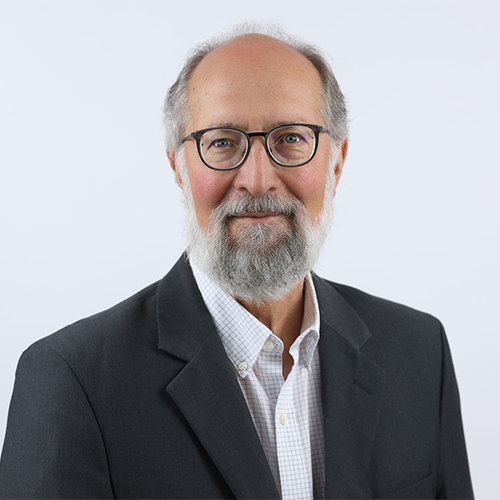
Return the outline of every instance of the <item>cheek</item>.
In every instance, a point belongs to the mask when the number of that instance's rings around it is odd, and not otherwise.
[[[211,212],[220,202],[224,197],[230,187],[231,183],[228,173],[213,171],[203,165],[203,168],[198,168],[188,171],[197,218],[200,226],[204,226],[209,218]]]
[[[288,188],[292,193],[296,197],[304,204],[310,215],[313,219],[317,217],[322,208],[325,194],[326,174],[326,169],[320,169],[314,165],[307,165],[296,171],[292,171],[286,176],[289,178],[285,182]]]
[[[320,214],[325,200],[325,190],[327,181],[330,158],[330,144],[328,140],[320,144],[315,157],[310,163],[300,167],[295,180],[298,198],[303,202],[307,209],[311,218],[314,219]],[[334,192],[330,193],[326,193],[327,196],[334,196]]]

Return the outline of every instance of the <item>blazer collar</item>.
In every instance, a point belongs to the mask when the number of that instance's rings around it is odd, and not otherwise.
[[[166,390],[173,399],[211,458],[236,498],[280,499],[279,494],[245,400],[230,362],[208,311],[205,306],[186,258],[183,256],[159,284],[157,292],[157,310],[159,330],[159,348],[164,351],[182,360],[186,363],[174,379],[167,385]]]
[[[370,498],[370,487],[367,481],[369,462],[377,428],[385,378],[385,371],[360,351],[363,345],[370,340],[371,334],[366,325],[351,306],[330,283],[315,276],[314,281],[320,307],[321,321],[319,346],[321,370],[325,444],[325,498]]]
[[[170,271],[159,283],[157,293],[157,310],[159,330],[159,348],[185,361],[190,361],[206,339],[215,332],[215,326],[196,284],[188,259],[184,254]],[[331,284],[313,274],[313,280],[319,304],[322,327],[331,329],[358,351],[371,336],[369,329],[350,305],[336,290]],[[182,326],[181,330],[173,326]]]
[[[157,313],[159,336],[159,348],[187,362],[193,358],[207,338],[215,333],[215,326],[203,300],[195,281],[186,255],[184,253],[171,270],[159,283],[157,291]]]

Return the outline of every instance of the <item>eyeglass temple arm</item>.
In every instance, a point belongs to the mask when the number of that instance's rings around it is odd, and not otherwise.
[[[182,138],[181,144],[183,144],[188,140],[192,138],[196,139],[196,132],[192,132],[192,133],[188,135],[188,136],[183,139]]]

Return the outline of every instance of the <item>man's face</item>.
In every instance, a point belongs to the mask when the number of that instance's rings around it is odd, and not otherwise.
[[[290,123],[305,123],[325,125],[321,114],[322,94],[321,79],[316,69],[306,58],[280,42],[264,36],[255,35],[235,39],[212,52],[201,62],[192,75],[189,90],[189,106],[191,117],[185,136],[196,130],[212,127],[234,127],[249,133],[267,131],[279,125]],[[326,134],[320,134],[318,151],[312,161],[302,167],[290,168],[277,166],[266,154],[263,137],[254,137],[251,141],[251,150],[246,162],[234,171],[215,171],[208,168],[199,158],[195,140],[185,142],[185,158],[197,220],[202,229],[206,227],[211,213],[223,201],[230,198],[236,199],[248,194],[258,196],[266,194],[297,199],[303,203],[312,221],[316,220],[323,205],[328,162],[330,154],[330,144]],[[230,235],[249,225],[265,223],[272,224],[284,224],[283,215],[271,214],[247,214],[230,218],[227,231]]]
[[[328,137],[322,132],[315,157],[308,164],[295,168],[278,166],[267,155],[262,137],[252,137],[249,155],[243,165],[233,171],[216,171],[207,167],[199,157],[195,140],[185,142],[185,154],[176,158],[169,155],[178,180],[184,191],[188,205],[189,254],[203,270],[229,294],[251,302],[271,302],[284,298],[293,287],[297,286],[314,265],[329,228],[334,194],[346,150],[332,151]],[[248,132],[266,132],[277,126],[294,123],[325,125],[321,115],[322,87],[319,73],[307,59],[285,45],[267,37],[255,35],[236,39],[209,54],[194,71],[190,83],[188,101],[191,118],[185,136],[196,130],[215,127],[232,127]]]

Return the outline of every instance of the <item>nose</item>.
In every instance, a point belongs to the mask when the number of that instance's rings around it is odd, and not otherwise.
[[[234,188],[247,191],[254,196],[259,196],[277,190],[281,182],[277,170],[278,166],[274,163],[267,153],[265,147],[263,137],[253,137],[248,157],[242,166],[237,170],[237,174],[233,182]]]

